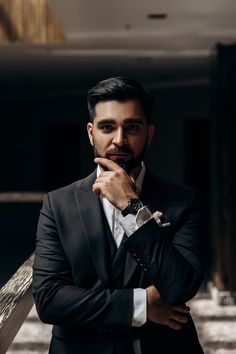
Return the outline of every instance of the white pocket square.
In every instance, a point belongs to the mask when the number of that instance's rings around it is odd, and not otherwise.
[[[171,223],[170,222],[164,222],[166,223],[161,223],[160,222],[159,227],[167,227],[171,226]]]
[[[167,227],[171,226],[171,223],[169,222],[163,222],[162,224],[161,218],[163,214],[162,212],[158,211],[157,211],[153,213],[153,216],[159,227]]]

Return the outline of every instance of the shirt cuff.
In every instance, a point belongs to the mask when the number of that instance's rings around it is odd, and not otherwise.
[[[141,207],[138,211],[137,215],[129,214],[123,218],[119,220],[119,222],[123,229],[125,233],[128,237],[130,236],[139,228],[152,218],[153,216],[149,209],[148,210],[147,206]]]
[[[138,289],[133,289],[133,311],[132,326],[135,327],[139,327],[145,324],[145,323],[147,319],[147,307],[146,290],[141,288],[136,288]]]

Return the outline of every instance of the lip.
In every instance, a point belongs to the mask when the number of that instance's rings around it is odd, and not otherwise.
[[[109,154],[109,156],[113,156],[126,157],[130,155],[127,153],[113,153]]]

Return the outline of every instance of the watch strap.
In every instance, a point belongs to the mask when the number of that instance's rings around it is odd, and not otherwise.
[[[127,206],[121,212],[124,217],[128,215],[129,214],[136,215],[139,209],[140,209],[144,206],[142,202],[139,198],[133,198],[129,200]]]

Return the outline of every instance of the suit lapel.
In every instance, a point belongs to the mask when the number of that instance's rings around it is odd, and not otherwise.
[[[144,180],[143,185],[141,192],[140,197],[144,204],[148,206],[151,212],[153,213],[158,210],[160,211],[162,207],[162,192],[164,192],[160,190],[160,183],[158,183],[159,179],[159,178],[155,176],[147,170],[146,173]]]
[[[109,287],[110,280],[109,271],[109,249],[107,239],[105,233],[104,222],[102,210],[102,206],[100,204],[100,200],[93,194],[92,190],[92,186],[96,178],[96,169],[93,173],[84,179],[76,190],[76,199],[81,223],[83,227],[84,233],[87,240],[96,269],[99,276],[102,281],[104,287]]]

